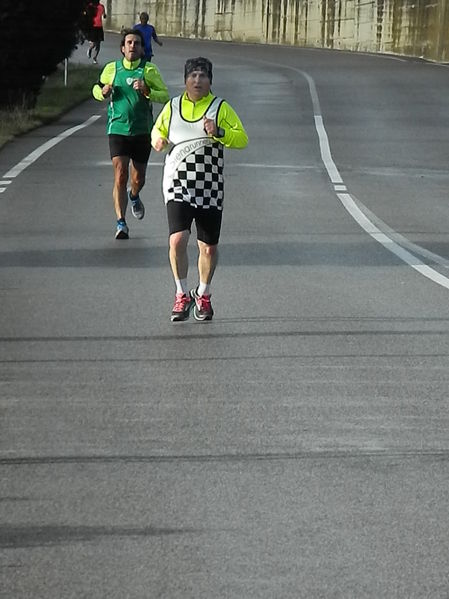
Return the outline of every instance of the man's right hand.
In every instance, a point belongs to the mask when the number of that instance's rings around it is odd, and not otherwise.
[[[102,94],[104,98],[108,97],[112,92],[113,86],[110,84],[105,84],[102,89]]]
[[[154,148],[154,149],[159,152],[165,150],[168,144],[168,140],[165,138],[160,137],[155,140],[156,141],[152,144]]]

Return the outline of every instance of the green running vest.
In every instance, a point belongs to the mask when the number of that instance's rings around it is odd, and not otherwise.
[[[113,90],[110,103],[108,109],[108,118],[107,133],[129,136],[149,134],[153,125],[152,105],[150,100],[146,98],[132,87],[134,79],[144,79],[144,69],[146,61],[143,59],[135,69],[125,69],[121,61],[116,62],[116,70],[113,85]]]

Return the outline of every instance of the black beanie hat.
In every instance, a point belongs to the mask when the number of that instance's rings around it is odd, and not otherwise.
[[[184,75],[185,80],[187,79],[188,75],[194,71],[199,70],[203,71],[208,77],[212,84],[212,64],[207,58],[201,57],[196,58],[191,58],[187,60],[185,64]]]

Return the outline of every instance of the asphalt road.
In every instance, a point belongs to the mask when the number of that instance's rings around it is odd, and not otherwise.
[[[240,115],[251,139],[247,150],[226,153],[226,195],[220,259],[212,290],[216,315],[212,323],[170,323],[174,290],[167,258],[166,218],[161,195],[161,156],[152,153],[143,197],[148,213],[140,223],[130,218],[130,241],[116,242],[111,194],[112,175],[105,132],[105,106],[90,100],[54,123],[19,138],[1,150],[0,323],[0,597],[7,599],[365,599],[449,598],[449,373],[449,254],[448,241],[449,69],[417,60],[334,52],[167,39],[155,56],[173,96],[183,89],[183,63],[188,56],[207,55],[214,63],[214,92],[230,101]],[[109,34],[100,54],[102,62],[117,57],[118,37]],[[195,246],[191,243],[191,285],[195,285]],[[87,62],[82,46],[72,60]]]

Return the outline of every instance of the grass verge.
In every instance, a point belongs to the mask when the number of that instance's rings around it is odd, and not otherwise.
[[[64,68],[60,67],[57,71],[48,77],[41,89],[35,109],[25,110],[17,108],[10,110],[0,110],[0,147],[15,137],[53,120],[68,110],[90,97],[92,86],[98,78],[98,67],[91,66],[73,65],[69,63],[67,82],[67,87],[64,83]]]

